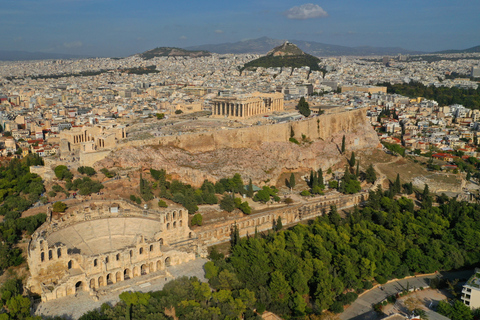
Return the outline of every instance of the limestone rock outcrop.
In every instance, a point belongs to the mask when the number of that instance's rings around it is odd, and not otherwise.
[[[97,167],[142,167],[147,168],[164,169],[170,174],[181,177],[183,181],[199,187],[205,179],[214,181],[240,173],[246,182],[250,177],[255,184],[273,184],[284,171],[305,171],[321,168],[325,170],[343,160],[340,150],[343,136],[345,136],[347,156],[353,151],[379,147],[378,137],[366,118],[362,109],[337,114],[325,115],[301,121],[262,126],[254,126],[246,128],[216,131],[210,134],[195,134],[161,138],[126,144],[105,159],[96,163]],[[296,144],[288,140],[292,134],[301,144]]]

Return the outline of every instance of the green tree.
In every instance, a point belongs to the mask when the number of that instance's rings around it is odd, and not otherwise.
[[[252,198],[254,194],[252,181],[253,180],[249,179],[249,183],[247,187],[247,196],[250,198]]]
[[[293,189],[295,187],[296,183],[294,174],[292,171],[289,181],[289,185],[290,189]]]
[[[200,214],[199,213],[195,214],[192,218],[191,223],[192,226],[195,225],[201,226],[203,222],[203,216]]]
[[[354,167],[356,162],[355,158],[355,154],[356,153],[352,152],[351,157],[349,161],[350,168],[351,167],[353,168]]]
[[[374,183],[377,179],[376,173],[374,169],[372,164],[370,164],[366,171],[365,178],[368,183]]]
[[[275,226],[275,230],[277,231],[279,231],[284,228],[283,227],[282,221],[280,215],[276,221]]]
[[[21,295],[17,295],[12,298],[8,300],[6,304],[10,314],[11,318],[16,319],[26,319],[31,316],[30,315],[30,299]]]
[[[131,319],[131,308],[132,306],[141,305],[145,306],[148,305],[148,302],[150,298],[150,294],[148,293],[134,292],[125,291],[120,294],[119,297],[127,306],[126,315],[126,319],[129,320]]]
[[[395,193],[400,193],[401,191],[401,185],[399,173],[397,173],[397,176],[395,181],[393,187]]]
[[[299,101],[298,106],[299,113],[306,117],[310,116],[311,112],[308,102],[307,103],[304,97],[301,97]]]
[[[343,135],[342,140],[341,148],[341,152],[342,154],[345,153],[345,135]]]
[[[232,212],[236,207],[234,198],[230,195],[229,194],[225,194],[221,200],[220,203],[220,208],[228,212]]]

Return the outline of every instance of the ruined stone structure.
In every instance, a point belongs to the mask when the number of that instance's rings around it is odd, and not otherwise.
[[[272,229],[275,223],[280,216],[283,225],[290,224],[314,218],[330,211],[330,207],[334,205],[339,209],[352,207],[359,204],[368,198],[368,193],[359,193],[352,195],[344,195],[335,198],[330,197],[304,204],[293,205],[286,207],[271,210],[242,217],[233,221],[227,221],[211,226],[199,228],[196,233],[199,239],[208,246],[229,241],[235,225],[238,229],[240,237],[252,235],[256,232],[262,232]]]
[[[94,296],[107,285],[155,272],[162,273],[167,266],[179,264],[195,259],[196,255],[203,254],[203,246],[199,245],[196,236],[188,226],[188,212],[183,209],[174,209],[162,211],[143,210],[124,201],[95,201],[73,208],[59,220],[48,220],[33,234],[28,249],[28,263],[31,275],[26,286],[30,291],[41,295],[43,302],[74,294],[80,290],[89,292]]]
[[[223,117],[225,116],[231,118],[245,118],[284,110],[284,97],[282,93],[263,93],[257,92],[252,94],[229,97],[218,97],[212,100],[212,116],[216,117],[220,116]]]
[[[96,150],[108,148],[114,148],[116,145],[116,141],[126,137],[126,130],[125,126],[122,126],[115,123],[109,124],[102,124],[91,126],[73,127],[69,130],[64,130],[60,132],[61,149],[60,149],[61,153],[67,153],[73,150],[80,150],[84,152],[92,152]]]

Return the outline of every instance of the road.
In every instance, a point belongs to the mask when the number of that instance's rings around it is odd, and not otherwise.
[[[424,275],[411,278],[392,281],[386,284],[382,285],[383,290],[378,287],[370,290],[362,295],[340,315],[340,319],[345,320],[351,319],[356,320],[371,320],[380,319],[377,314],[373,311],[372,306],[384,300],[389,296],[397,293],[406,289],[408,285],[409,288],[419,288],[428,286],[428,280],[437,276],[435,275]],[[464,271],[448,272],[442,273],[442,277],[452,280],[455,279],[468,279],[473,274],[474,270],[466,270]],[[430,310],[428,312],[430,320],[436,319],[441,320],[448,319]],[[435,301],[433,305],[436,305]]]

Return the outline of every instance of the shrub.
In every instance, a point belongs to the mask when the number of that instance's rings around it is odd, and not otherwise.
[[[92,176],[96,174],[96,172],[92,167],[84,166],[80,166],[77,171],[81,174],[84,174],[88,176]]]
[[[371,281],[365,281],[363,284],[363,288],[367,290],[371,289],[372,287],[373,289],[373,285]]]
[[[165,201],[161,200],[158,201],[158,206],[162,208],[167,208],[168,206],[168,205]]]
[[[311,194],[308,190],[304,190],[299,194],[302,196],[311,196]]]
[[[112,178],[116,176],[116,173],[108,170],[109,169],[103,168],[99,171],[101,172],[108,178]]]
[[[191,221],[191,224],[192,226],[195,225],[201,226],[203,221],[203,216],[200,214],[198,213],[194,215]]]
[[[379,284],[385,284],[387,281],[388,280],[384,277],[380,275],[379,275],[375,278],[376,280]]]
[[[55,191],[52,190],[48,192],[48,196],[52,198],[56,196],[57,195]]]
[[[299,141],[292,137],[288,139],[290,140],[289,141],[298,145],[301,143],[297,142]]]
[[[177,110],[176,109],[175,114],[181,114],[184,112],[181,110]]]
[[[65,211],[67,207],[68,206],[64,203],[59,201],[53,204],[53,212],[65,212]]]

